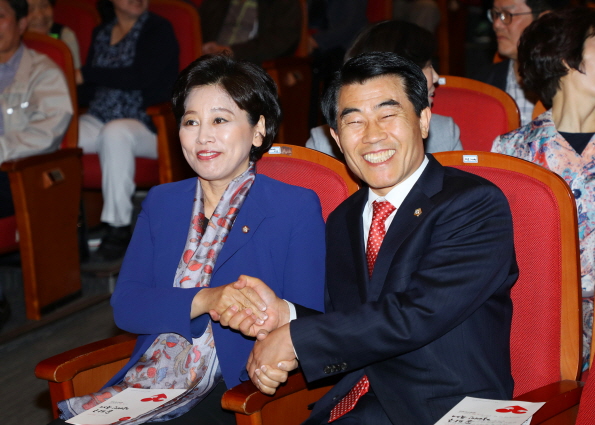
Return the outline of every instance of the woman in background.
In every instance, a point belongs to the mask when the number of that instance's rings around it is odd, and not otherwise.
[[[574,195],[577,207],[581,263],[581,278],[583,301],[583,350],[584,370],[588,367],[593,321],[593,300],[595,277],[595,28],[595,8],[570,8],[565,10],[545,14],[529,25],[521,37],[518,50],[519,70],[524,86],[529,90],[536,93],[545,106],[551,108],[528,124],[495,139],[491,151],[518,157],[540,165],[558,174],[568,183]]]

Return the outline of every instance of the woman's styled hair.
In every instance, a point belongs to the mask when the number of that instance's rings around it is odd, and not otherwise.
[[[434,36],[428,31],[414,24],[408,22],[396,20],[390,20],[373,24],[368,26],[359,34],[351,47],[347,52],[345,56],[345,61],[360,54],[376,51],[379,52],[390,52],[395,53],[412,61],[421,68],[424,68],[431,60],[436,48],[436,44]]]
[[[560,87],[560,79],[566,75],[569,69],[575,69],[582,73],[581,65],[583,61],[583,49],[585,40],[595,35],[595,9],[584,7],[574,7],[547,13],[531,23],[525,30],[520,39],[518,50],[519,72],[524,87],[529,91],[536,93],[547,108],[551,107],[553,98]]]
[[[97,0],[96,7],[101,19],[101,22],[104,23],[110,22],[116,17],[115,13],[115,9],[113,3],[109,0]]]
[[[246,61],[237,61],[226,55],[204,55],[197,59],[181,72],[175,84],[172,98],[173,110],[178,126],[185,111],[187,97],[194,88],[209,85],[220,86],[234,101],[239,108],[247,112],[249,123],[254,127],[262,115],[265,119],[266,132],[261,147],[252,146],[250,153],[250,160],[255,161],[261,158],[263,154],[269,150],[278,131],[282,116],[276,85],[270,76],[259,66]]]

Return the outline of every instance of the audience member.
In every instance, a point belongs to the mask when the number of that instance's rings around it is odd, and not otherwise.
[[[22,42],[22,36],[27,27],[28,4],[26,0],[0,0],[0,14],[2,22],[0,26],[0,93],[0,164],[5,161],[54,151],[58,148],[72,116],[73,111],[66,81],[62,72],[48,57],[26,47]],[[7,172],[0,172],[0,218],[15,214]],[[8,318],[10,309],[0,287],[0,327]]]
[[[188,390],[173,404],[127,423],[208,424],[235,424],[234,414],[221,408],[220,398],[225,390],[241,383],[255,334],[261,326],[271,330],[277,322],[289,320],[290,308],[287,302],[268,296],[262,299],[250,288],[236,289],[234,282],[241,273],[251,273],[269,281],[278,295],[319,310],[324,306],[324,223],[319,199],[313,191],[282,183],[255,172],[255,163],[270,147],[279,127],[281,112],[275,84],[260,66],[222,56],[202,56],[182,72],[174,89],[173,108],[185,157],[198,177],[152,188],[145,201],[112,298],[116,324],[126,330],[140,334],[129,363],[109,381],[99,394],[105,398],[127,388],[176,388]],[[250,338],[212,321],[210,315],[218,321],[228,307],[244,312],[262,324],[247,332]],[[96,394],[60,402],[62,418],[66,419],[96,405]]]
[[[425,29],[434,34],[440,21],[440,11],[436,0],[393,0],[393,18],[399,20],[403,20],[417,25]]]
[[[532,21],[548,11],[555,9],[562,5],[566,0],[494,0],[493,8],[488,10],[488,17],[492,23],[496,35],[498,46],[498,54],[506,60],[491,65],[477,74],[477,79],[506,91],[517,103],[521,116],[521,126],[531,121],[534,105],[536,101],[535,94],[524,90],[520,83],[520,79],[518,69],[517,50],[520,36],[524,30]]]
[[[265,61],[293,54],[300,40],[302,16],[299,0],[204,0],[199,8],[203,38],[203,54],[211,54],[226,51],[231,51],[237,60],[247,60],[259,64]]]
[[[435,40],[433,35],[426,30],[414,24],[401,21],[386,21],[370,25],[359,35],[346,55],[346,60],[363,53],[376,51],[393,52],[412,61],[421,68],[427,80],[428,98],[431,108],[438,76],[432,65],[431,59],[435,49]],[[429,135],[425,141],[425,151],[429,153],[456,150],[462,150],[462,145],[459,139],[460,129],[450,117],[433,114],[430,123]],[[338,146],[332,139],[329,126],[325,125],[311,129],[311,136],[305,146],[342,159],[343,157]]]
[[[60,39],[68,46],[72,54],[75,70],[80,71],[81,63],[80,54],[78,42],[75,34],[71,29],[64,25],[54,22],[53,13],[53,8],[57,0],[27,0],[29,7],[29,13],[27,17],[28,25],[27,30],[49,35],[55,38]],[[82,82],[79,71],[77,72],[77,85]]]
[[[465,396],[510,399],[514,385],[510,369],[511,288],[518,275],[513,246],[512,218],[506,198],[496,186],[478,176],[440,165],[429,153],[424,155],[423,140],[427,135],[431,114],[428,102],[426,78],[416,64],[390,52],[373,52],[353,57],[343,67],[323,99],[323,110],[350,169],[367,184],[333,211],[327,221],[326,314],[297,314],[297,319],[270,332],[260,330],[247,367],[254,384],[270,395],[287,376],[287,371],[297,367],[297,357],[307,382],[340,376],[340,381],[315,405],[307,424],[325,424],[336,419],[336,424],[407,424],[432,425]],[[268,292],[262,281],[247,277],[247,285],[263,296]]]
[[[148,0],[132,1],[127,0],[99,0],[98,5],[103,23],[95,29],[87,61],[81,69],[84,82],[81,99],[83,103],[89,102],[89,111],[79,118],[79,144],[86,153],[99,153],[102,173],[102,189],[104,201],[101,220],[105,225],[106,231],[98,250],[91,258],[91,262],[105,262],[118,261],[123,256],[131,236],[132,204],[131,197],[134,191],[135,157],[157,158],[157,152],[155,128],[145,110],[147,106],[169,100],[171,89],[178,72],[178,56],[179,50],[172,26],[167,20],[148,11]]]
[[[593,166],[595,159],[595,8],[572,8],[566,10],[545,14],[529,26],[521,37],[518,52],[519,69],[524,85],[538,94],[542,102],[551,109],[524,126],[507,134],[497,137],[493,144],[492,151],[517,157],[533,162],[553,171],[563,177],[572,190],[577,206],[581,263],[581,279],[583,299],[583,356],[586,369],[589,358],[593,318],[593,299],[595,279],[595,172]]]

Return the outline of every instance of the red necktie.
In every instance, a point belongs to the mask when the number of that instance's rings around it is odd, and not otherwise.
[[[387,201],[374,201],[372,205],[373,207],[373,215],[369,233],[366,253],[369,275],[371,277],[381,244],[385,235],[385,221],[396,208]],[[329,423],[337,419],[353,409],[361,396],[368,392],[369,388],[369,381],[365,374],[362,378],[338,404],[332,409],[330,414]]]

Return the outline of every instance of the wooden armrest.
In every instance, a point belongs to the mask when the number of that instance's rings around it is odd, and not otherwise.
[[[296,372],[289,376],[287,382],[279,387],[277,391],[273,396],[265,395],[258,390],[251,381],[247,381],[227,391],[222,398],[222,407],[225,409],[248,415],[258,412],[267,404],[276,400],[297,392],[308,388],[301,372]]]
[[[161,103],[149,106],[146,110],[147,114],[152,117],[156,115],[160,115],[173,112],[172,111],[172,106],[170,102],[163,102]]]
[[[28,167],[42,165],[51,161],[57,161],[66,158],[82,156],[82,149],[78,148],[64,148],[48,154],[42,154],[6,161],[0,165],[0,170],[6,172],[19,171]]]
[[[38,378],[54,382],[64,382],[72,379],[80,372],[130,357],[132,353],[136,340],[136,335],[130,334],[124,334],[85,345],[65,352],[41,361],[36,367],[35,374]]]
[[[549,419],[579,404],[580,399],[582,392],[584,383],[579,381],[565,380],[550,384],[516,397],[515,400],[534,402],[547,402],[533,417],[531,424],[534,425],[543,423]]]

